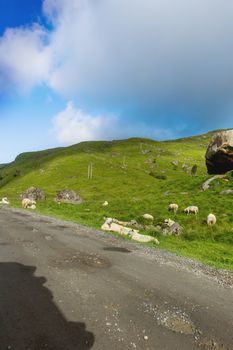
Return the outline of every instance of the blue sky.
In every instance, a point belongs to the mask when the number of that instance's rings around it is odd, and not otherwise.
[[[177,0],[100,0],[0,0],[0,163],[11,161],[18,153],[52,147],[69,145],[85,140],[115,139],[138,136],[159,139],[167,139],[187,136],[219,128],[232,128],[233,96],[233,3],[226,0]]]

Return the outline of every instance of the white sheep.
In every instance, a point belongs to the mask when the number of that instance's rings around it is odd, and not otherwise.
[[[22,201],[22,207],[25,208],[30,208],[35,209],[36,203],[37,202],[28,198],[24,198]]]
[[[188,207],[184,209],[184,212],[187,214],[196,214],[200,211],[199,210],[197,206],[188,206]]]
[[[171,211],[173,211],[176,215],[176,211],[177,212],[179,207],[178,204],[173,203],[169,205],[168,210]]]
[[[109,203],[108,202],[108,201],[106,201],[101,205],[105,207],[106,205],[107,207]]]
[[[217,220],[215,215],[211,213],[207,216],[207,225],[210,226],[215,225]]]
[[[149,220],[154,220],[154,217],[150,214],[144,214],[143,217],[144,219]]]
[[[3,197],[1,201],[0,200],[0,204],[2,204],[9,205],[10,203],[7,197]]]

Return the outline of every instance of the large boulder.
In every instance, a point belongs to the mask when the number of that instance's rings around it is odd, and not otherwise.
[[[34,187],[30,187],[21,195],[21,199],[27,198],[33,201],[44,201],[46,199],[45,192],[39,188]]]
[[[75,204],[79,204],[83,202],[82,198],[74,191],[72,190],[64,189],[66,190],[59,191],[56,196],[55,201],[65,203]]]
[[[223,131],[216,134],[210,143],[206,152],[206,163],[209,174],[223,174],[228,171],[233,170],[233,130],[229,130],[227,131]]]

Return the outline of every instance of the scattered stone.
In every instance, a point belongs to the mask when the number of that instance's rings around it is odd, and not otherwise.
[[[34,187],[30,187],[22,194],[20,195],[21,199],[23,199],[27,198],[34,201],[44,201],[46,198],[45,193],[42,189]]]
[[[220,192],[220,195],[233,195],[233,190],[229,190],[231,189],[227,190],[224,190]]]
[[[224,174],[228,171],[233,170],[233,130],[229,130],[227,131],[223,131],[216,134],[211,141],[207,149],[205,157],[206,159],[206,164],[209,174]]]
[[[171,163],[173,167],[173,170],[177,170],[179,162],[178,164],[178,161],[172,161]]]
[[[168,191],[167,191],[162,194],[165,196],[169,196],[171,193]]]
[[[169,218],[170,219],[165,219],[164,223],[169,227],[173,225],[175,222],[176,221],[174,221]]]
[[[143,235],[136,232],[134,232],[131,236],[132,239],[139,242],[146,243],[153,242],[157,244],[159,244],[159,241],[154,237],[147,235]]]
[[[210,187],[210,183],[215,180],[218,179],[224,179],[225,177],[225,175],[216,175],[212,177],[204,182],[201,187],[202,191],[205,191],[209,189]]]
[[[185,173],[186,172],[188,171],[188,165],[184,163],[183,162],[182,169]]]
[[[122,223],[122,222],[115,219],[109,218],[107,218],[105,222],[102,226],[101,229],[105,231],[110,231],[118,233],[121,235],[129,236],[131,239],[136,241],[146,243],[150,242],[154,242],[159,245],[159,241],[155,238],[151,236],[145,235],[140,234],[138,230],[132,229],[131,227],[127,227],[113,221],[116,221]]]
[[[160,231],[163,236],[168,236],[173,235],[178,236],[182,234],[183,229],[180,225],[180,224],[170,219],[165,219],[165,225],[167,225],[167,228],[161,229]]]
[[[192,166],[190,171],[190,175],[193,176],[195,176],[197,172],[197,165],[196,164]]]
[[[75,204],[79,204],[83,202],[82,198],[74,191],[72,190],[64,189],[66,190],[59,191],[56,196],[55,201],[64,203]]]

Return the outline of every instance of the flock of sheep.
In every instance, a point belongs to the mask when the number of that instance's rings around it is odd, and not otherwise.
[[[23,198],[22,203],[22,207],[25,208],[36,209],[36,201],[32,200],[28,198]],[[199,210],[200,209],[196,206],[189,206],[183,210],[187,214],[198,214]],[[214,214],[210,213],[207,217],[207,225],[210,226],[215,225],[217,221],[216,217]],[[174,203],[173,203],[169,205],[168,210],[173,212],[176,214],[179,208],[178,204]],[[10,202],[8,201],[7,197],[5,197],[0,201],[0,205],[1,204],[9,205]],[[103,206],[107,206],[108,204],[108,202],[106,200],[103,204]],[[148,215],[150,214],[146,214],[144,215]]]
[[[189,206],[183,210],[187,214],[198,214],[199,210],[200,209],[196,206]],[[207,216],[207,225],[210,226],[215,225],[217,220],[215,215],[211,213]],[[179,208],[178,204],[174,203],[173,203],[169,205],[168,210],[173,212],[175,213],[177,212]]]

